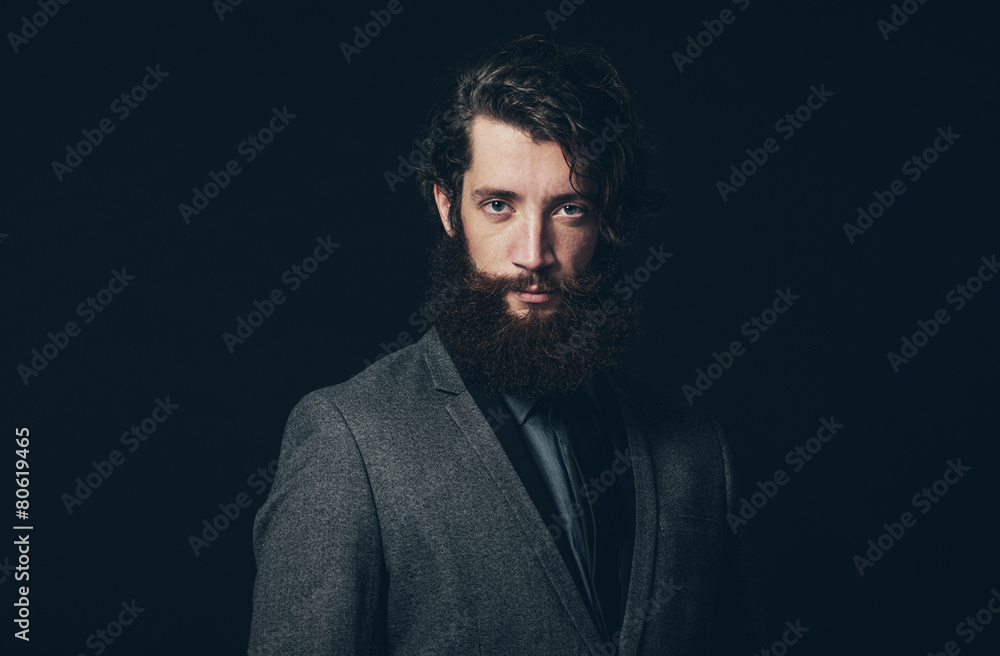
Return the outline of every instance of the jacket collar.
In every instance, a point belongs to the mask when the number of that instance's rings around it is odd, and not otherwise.
[[[431,327],[427,332],[416,344],[423,349],[423,356],[431,376],[435,389],[454,395],[459,395],[467,390],[450,356],[440,339],[435,325]]]

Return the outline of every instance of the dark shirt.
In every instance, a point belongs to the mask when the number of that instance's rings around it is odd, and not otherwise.
[[[473,385],[466,386],[488,421],[546,525],[581,595],[605,641],[616,642],[612,636],[621,628],[628,588],[634,542],[634,485],[624,428],[613,391],[603,374],[584,394],[556,404],[567,409],[562,415],[566,435],[581,471],[583,487],[576,490],[579,498],[592,511],[597,535],[594,591],[600,612],[595,609],[570,542],[564,519],[560,515],[550,490],[554,483],[549,472],[536,461],[530,439],[543,439],[538,413],[531,414],[537,400],[505,396],[489,397]]]

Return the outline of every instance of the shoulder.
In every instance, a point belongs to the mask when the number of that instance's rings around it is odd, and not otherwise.
[[[624,396],[621,406],[626,426],[631,424],[642,436],[656,470],[664,476],[666,482],[690,478],[699,479],[704,483],[728,481],[732,474],[732,458],[730,446],[719,422],[709,413],[690,406],[686,401],[679,399],[648,378],[631,373],[617,371],[609,377],[618,384]],[[714,494],[718,489],[713,483],[701,492]]]
[[[653,426],[669,427],[673,431],[690,434],[695,433],[708,435],[716,439],[724,441],[721,426],[711,414],[692,406],[647,377],[633,373],[615,369],[608,377],[622,391],[626,403],[641,419],[644,423]]]
[[[731,450],[719,422],[707,412],[691,407],[646,378],[634,375],[619,375],[621,388],[628,395],[621,404],[627,429],[631,426],[647,451],[657,489],[665,493],[662,503],[671,513],[712,519],[722,526],[732,492],[735,488]]]

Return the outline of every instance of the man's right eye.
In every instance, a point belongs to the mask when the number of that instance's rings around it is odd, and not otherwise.
[[[506,209],[507,205],[504,201],[495,200],[488,202],[488,205],[493,212],[498,213],[502,213]]]

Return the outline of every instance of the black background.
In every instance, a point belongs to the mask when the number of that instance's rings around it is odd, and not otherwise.
[[[15,653],[94,654],[85,641],[133,599],[144,611],[105,652],[109,654],[245,654],[253,585],[252,519],[264,498],[247,478],[276,459],[285,419],[295,402],[312,389],[343,382],[404,331],[421,336],[409,319],[422,303],[428,253],[437,233],[410,177],[391,190],[383,175],[412,151],[449,65],[468,50],[527,33],[553,33],[545,13],[558,3],[410,3],[348,64],[338,45],[386,5],[245,1],[220,19],[212,3],[78,2],[66,4],[27,43],[3,53],[4,210],[0,222],[5,375],[3,393],[8,503],[14,504],[14,427],[30,427],[31,643],[13,639],[15,581],[0,574],[6,636]],[[674,254],[643,288],[649,310],[648,333],[627,363],[676,394],[735,339],[747,350],[693,405],[716,415],[733,443],[747,498],[780,467],[792,478],[754,518],[769,640],[779,639],[786,619],[810,627],[793,654],[926,654],[954,639],[965,654],[997,654],[1000,626],[987,626],[969,645],[954,633],[957,623],[982,608],[999,582],[996,438],[998,281],[988,281],[960,312],[944,298],[998,251],[997,11],[991,4],[928,1],[885,41],[876,23],[894,11],[888,2],[784,3],[675,2],[666,7],[588,0],[555,26],[558,43],[598,43],[618,67],[659,147],[654,163],[671,196],[663,220],[637,240],[628,262],[640,266],[650,245]],[[860,577],[852,559],[906,511],[917,512],[917,525]],[[895,374],[885,355],[943,306],[952,319]],[[724,203],[714,184],[771,136],[781,148]],[[852,246],[842,228],[896,178],[908,189]],[[233,158],[243,171],[187,225],[177,209]],[[231,353],[222,338],[276,287],[288,299]],[[791,473],[783,454],[806,441],[830,415],[845,426],[800,472]],[[801,298],[753,345],[739,329],[787,287]],[[972,469],[924,516],[910,500],[958,458]],[[17,370],[69,320],[82,329],[26,386]],[[737,18],[680,73],[671,57],[727,7]],[[51,166],[107,116],[116,127],[60,183]],[[280,277],[327,235],[342,246],[292,293]],[[962,137],[912,184],[899,168],[949,126]],[[188,540],[243,491],[254,502],[196,556]],[[822,83],[833,95],[787,142],[773,125]],[[236,147],[284,106],[297,117],[249,164]],[[132,453],[118,439],[167,396],[180,408]],[[69,514],[62,498],[117,448],[126,461]],[[123,267],[136,279],[87,325],[75,310]],[[170,73],[123,121],[108,106],[142,80],[147,65]],[[38,5],[18,0],[0,10],[2,32],[17,31]],[[13,530],[0,556],[14,564]]]

